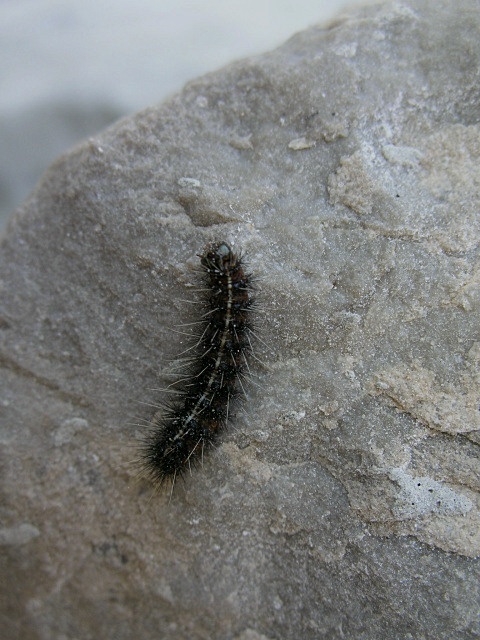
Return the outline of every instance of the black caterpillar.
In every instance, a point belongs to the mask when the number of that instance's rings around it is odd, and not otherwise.
[[[157,411],[150,422],[151,428],[144,443],[141,455],[145,472],[157,486],[169,480],[173,482],[196,462],[203,459],[205,451],[211,448],[227,425],[231,401],[239,395],[239,388],[243,389],[241,381],[248,369],[248,359],[252,352],[251,337],[253,330],[251,315],[254,301],[252,295],[252,276],[245,272],[241,255],[234,253],[227,243],[219,242],[207,246],[200,258],[206,289],[204,296],[205,308],[202,318],[204,323],[197,342],[192,348],[191,374],[174,387],[180,391],[181,398],[164,412]]]

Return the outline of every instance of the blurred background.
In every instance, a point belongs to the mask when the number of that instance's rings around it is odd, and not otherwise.
[[[66,149],[110,124],[118,118],[159,102],[180,89],[190,79],[223,66],[233,60],[275,48],[296,32],[314,24],[327,21],[346,6],[364,4],[363,0],[162,0],[0,0],[0,234],[11,213],[31,191],[47,166]]]

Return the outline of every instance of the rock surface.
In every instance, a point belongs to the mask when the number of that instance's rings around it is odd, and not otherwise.
[[[480,87],[480,18],[477,1],[417,0],[364,8],[325,27],[303,31],[273,53],[238,63],[192,83],[169,102],[125,120],[55,162],[11,223],[1,251],[2,475],[2,625],[4,638],[232,638],[471,639],[480,637],[478,622],[480,533],[479,397]],[[258,362],[244,407],[237,407],[230,432],[205,464],[176,485],[172,499],[137,478],[135,414],[149,418],[148,403],[163,397],[150,388],[165,386],[173,355],[181,351],[184,338],[171,329],[197,318],[184,300],[195,296],[197,253],[211,239],[224,239],[243,249],[260,287]]]
[[[80,2],[59,2],[55,0],[37,0],[28,3],[0,2],[0,80],[0,235],[12,212],[32,190],[47,167],[64,150],[113,123],[116,119],[175,94],[188,80],[243,56],[277,46],[292,33],[336,14],[346,0],[296,0],[295,6],[275,0],[247,0],[226,3],[222,0],[178,0],[163,2],[156,0],[84,0]],[[360,5],[364,0],[349,0]]]

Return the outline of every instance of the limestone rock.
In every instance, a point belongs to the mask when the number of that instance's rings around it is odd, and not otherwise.
[[[192,83],[169,102],[122,121],[56,161],[10,224],[1,252],[2,470],[2,582],[5,638],[228,638],[477,639],[480,532],[479,398],[480,84],[480,16],[477,1],[405,0],[366,8],[295,36],[277,51],[235,64]],[[247,402],[235,408],[231,430],[202,466],[176,484],[172,499],[137,478],[136,443],[143,429],[130,423],[151,417],[148,405],[164,398],[151,388],[167,386],[172,357],[185,348],[185,338],[171,330],[197,318],[193,299],[199,250],[211,239],[227,240],[244,251],[259,287],[257,358]]]

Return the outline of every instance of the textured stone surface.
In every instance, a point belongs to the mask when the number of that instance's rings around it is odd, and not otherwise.
[[[402,2],[366,8],[328,26],[300,33],[275,52],[239,63],[194,82],[170,102],[125,120],[56,162],[11,223],[1,251],[2,471],[2,624],[5,638],[360,638],[478,639],[479,531],[479,292],[480,128],[478,124],[480,43],[477,2],[428,2]],[[247,252],[250,267],[259,277],[264,310],[259,315],[259,359],[247,401],[218,450],[176,488],[171,501],[136,479],[134,414],[149,418],[147,403],[159,398],[150,388],[165,385],[172,355],[182,350],[183,337],[170,329],[196,318],[184,300],[194,296],[196,253],[210,239],[226,239]]]
[[[135,0],[84,0],[80,2],[59,2],[55,0],[36,0],[28,3],[0,2],[0,79],[0,234],[12,212],[31,191],[52,160],[83,138],[94,134],[119,118],[172,95],[188,80],[240,57],[276,46],[292,33],[336,14],[346,0],[296,0],[293,12],[291,3],[274,0],[247,0],[226,3],[222,0]],[[349,0],[350,4],[363,4],[363,0]]]

